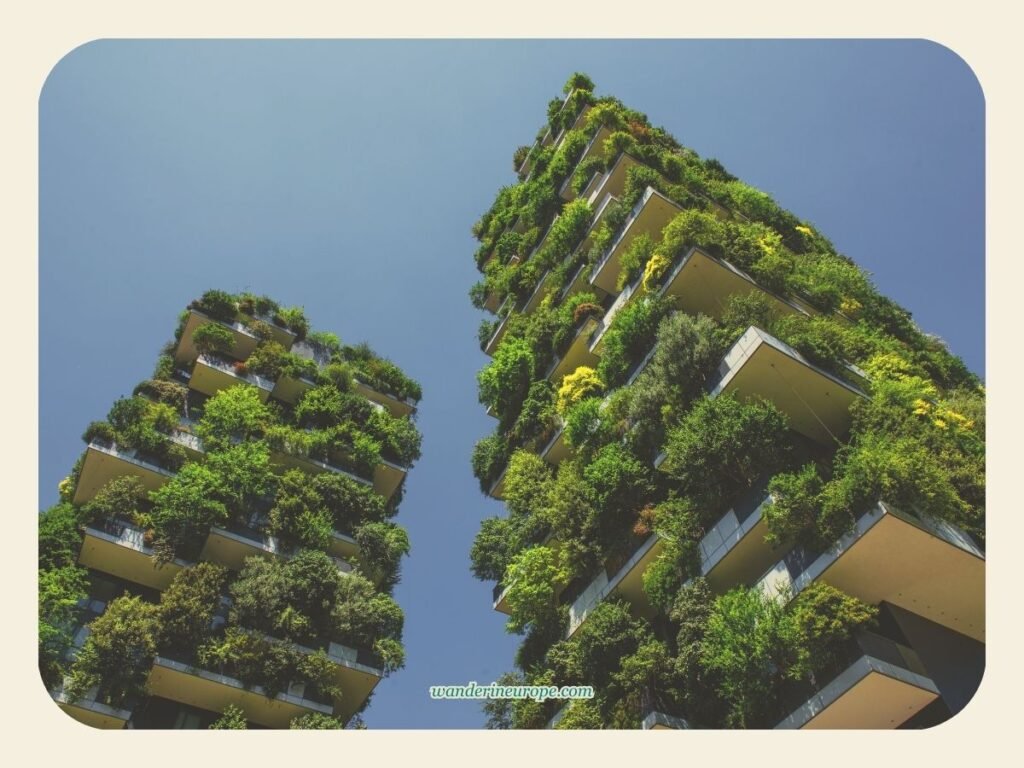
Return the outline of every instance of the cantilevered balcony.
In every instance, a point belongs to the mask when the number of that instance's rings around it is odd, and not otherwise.
[[[106,483],[115,478],[128,475],[137,477],[148,491],[156,490],[173,476],[173,472],[157,464],[155,459],[147,457],[133,449],[120,448],[117,444],[93,440],[87,447],[73,498],[74,504],[81,504],[91,500]]]
[[[316,382],[305,376],[299,376],[295,377],[287,375],[281,375],[274,384],[271,394],[274,398],[283,402],[291,404],[297,403],[305,393],[317,386]]]
[[[646,233],[656,243],[660,242],[663,229],[682,208],[651,187],[647,187],[643,195],[634,207],[618,235],[595,266],[590,277],[590,282],[610,294],[617,292],[616,284],[621,267],[621,258],[635,237]]]
[[[152,548],[146,544],[144,531],[131,523],[117,519],[102,521],[84,528],[83,542],[79,555],[79,564],[130,582],[162,591],[168,586],[175,575],[191,563],[179,558],[161,565],[157,565]]]
[[[189,386],[199,392],[211,396],[228,387],[243,384],[255,387],[262,401],[266,401],[274,388],[273,382],[261,376],[245,371],[241,364],[233,364],[209,355],[200,355],[197,359],[189,380]]]
[[[985,588],[984,553],[967,535],[951,524],[911,515],[882,502],[856,520],[855,529],[826,551],[818,554],[799,549],[793,551],[766,573],[758,585],[769,592],[795,595],[818,579],[872,605],[885,601],[981,642],[985,640]]]
[[[159,655],[155,660],[147,682],[149,694],[213,712],[222,712],[230,705],[239,706],[245,713],[246,719],[265,727],[286,729],[293,718],[312,713],[332,715],[335,709],[328,697],[310,692],[302,685],[295,685],[271,698],[261,686],[245,687],[241,680]]]
[[[507,603],[507,597],[509,586],[499,582],[495,586],[492,591],[493,610],[508,615],[510,614],[510,609]]]
[[[577,161],[577,167],[594,158],[604,157],[606,153],[605,142],[611,135],[612,131],[607,127],[601,124],[596,130]],[[565,178],[559,190],[560,197],[566,201],[571,201],[576,197],[572,189],[572,181],[575,169]]]
[[[860,632],[840,651],[837,672],[818,676],[827,681],[820,689],[811,692],[805,697],[794,691],[785,698],[784,705],[797,704],[775,728],[783,729],[895,729],[938,698],[939,690],[930,678],[917,655],[911,648],[872,632]]]
[[[552,464],[556,465],[560,463],[570,455],[570,448],[565,438],[564,426],[560,426],[553,436],[544,447],[540,454],[543,459]]]
[[[609,194],[614,199],[620,198],[624,190],[629,169],[640,165],[640,161],[623,151],[608,170],[585,188],[581,193],[581,197],[585,198],[592,205],[598,200]]]
[[[848,432],[850,424],[850,407],[856,399],[865,396],[859,388],[816,366],[795,349],[752,325],[726,353],[716,373],[712,375],[708,390],[713,397],[723,393],[734,393],[742,399],[763,399],[771,402],[785,414],[792,429],[821,444],[832,445]]]
[[[242,323],[237,321],[227,322],[216,320],[197,310],[190,311],[174,355],[175,362],[179,365],[188,365],[195,361],[200,354],[193,342],[193,335],[196,329],[208,323],[213,323],[231,331],[233,339],[232,346],[226,352],[236,359],[246,359],[254,350],[259,342],[259,338]]]
[[[132,704],[127,703],[116,706],[112,706],[97,700],[97,691],[95,687],[78,699],[72,699],[67,695],[63,686],[51,692],[51,696],[61,709],[74,719],[92,728],[112,730],[123,729],[132,716],[133,712]]]
[[[408,415],[416,410],[417,402],[409,398],[404,398],[392,393],[381,390],[362,380],[356,375],[353,380],[355,393],[362,395],[372,402],[382,405],[393,415],[399,417]]]
[[[654,611],[643,589],[643,574],[663,550],[663,543],[657,535],[650,535],[623,565],[610,573],[606,567],[602,569],[586,589],[576,599],[569,608],[569,622],[567,637],[571,637],[592,611],[603,601],[610,598],[626,599],[638,615],[645,616],[653,615]]]
[[[256,316],[240,312],[238,317],[247,322],[251,322],[257,320],[266,324],[270,332],[270,339],[280,344],[287,350],[291,349],[296,340],[297,334],[293,331],[275,321],[273,317],[268,315]]]
[[[739,585],[751,585],[784,553],[768,545],[765,539],[768,529],[762,512],[771,499],[759,488],[733,505],[702,538],[699,543],[703,575],[714,592],[723,593]]]
[[[297,550],[282,544],[279,538],[266,533],[255,527],[233,523],[222,527],[212,526],[200,555],[201,560],[219,563],[235,571],[241,571],[247,558],[255,556],[270,558],[289,559],[294,556]],[[335,531],[328,551],[340,571],[346,574],[352,572],[353,568],[348,559],[358,552],[358,547],[354,540],[350,537]]]
[[[557,385],[565,375],[571,373],[581,366],[587,366],[594,367],[597,363],[597,358],[590,348],[591,336],[599,326],[599,320],[592,315],[588,315],[581,322],[567,348],[552,364],[546,373],[545,378]]]
[[[692,315],[702,313],[719,319],[733,297],[756,293],[763,295],[779,315],[815,313],[805,303],[781,297],[761,287],[752,277],[728,262],[715,257],[699,247],[693,247],[674,266],[663,280],[662,295],[674,298],[674,307]]]
[[[382,664],[374,653],[331,641],[323,648],[335,671],[335,683],[341,691],[341,698],[333,699],[304,683],[294,683],[271,699],[259,685],[248,688],[239,680],[225,674],[198,666],[186,660],[160,656],[156,658],[148,680],[150,691],[153,695],[219,713],[230,703],[243,708],[247,719],[270,728],[287,728],[291,718],[312,712],[339,715],[346,720],[357,711],[384,675]],[[305,655],[315,654],[314,649],[290,642],[289,647]],[[277,642],[274,638],[263,635],[267,641]]]
[[[590,250],[604,220],[620,202],[619,196],[605,193],[598,198],[600,201],[593,210],[591,223],[577,248],[577,252],[585,256]]]
[[[272,447],[270,458],[273,464],[287,468],[296,468],[313,473],[329,472],[343,475],[355,482],[369,486],[375,483],[369,479],[344,468],[332,460],[326,461],[306,455]]]

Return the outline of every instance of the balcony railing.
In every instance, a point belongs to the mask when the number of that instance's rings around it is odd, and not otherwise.
[[[826,670],[816,675],[816,680],[828,681],[818,689],[813,682],[793,686],[782,695],[779,711],[788,713],[775,728],[876,729],[897,727],[937,698],[940,693],[913,649],[873,632],[860,631],[836,651]]]
[[[876,506],[860,515],[853,530],[822,553],[800,547],[793,550],[768,570],[757,584],[769,594],[795,596],[812,583],[821,580],[869,604],[888,602],[981,642],[985,636],[985,583],[984,554],[968,535],[949,523],[907,513],[881,501]]]

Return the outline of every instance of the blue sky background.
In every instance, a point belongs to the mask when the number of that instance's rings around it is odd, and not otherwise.
[[[56,502],[56,487],[82,449],[81,431],[151,372],[159,347],[171,336],[179,310],[208,287],[269,293],[284,304],[302,304],[315,327],[336,332],[349,343],[365,340],[424,384],[420,414],[425,456],[410,475],[399,519],[414,543],[395,594],[406,613],[407,668],[381,683],[365,718],[370,727],[476,728],[484,723],[477,702],[430,702],[429,684],[490,682],[510,666],[517,639],[504,634],[502,616],[490,610],[490,585],[472,579],[467,555],[480,520],[502,508],[480,494],[468,464],[472,445],[494,427],[476,402],[475,372],[487,362],[475,343],[479,316],[466,295],[476,278],[470,228],[503,184],[512,183],[511,152],[533,139],[551,99],[574,69],[590,73],[600,94],[615,95],[704,156],[710,156],[814,225],[873,275],[879,288],[912,311],[922,329],[939,334],[977,372],[984,375],[984,103],[978,83],[963,61],[939,45],[918,41],[101,41],[77,49],[57,64],[40,97],[40,506]]]

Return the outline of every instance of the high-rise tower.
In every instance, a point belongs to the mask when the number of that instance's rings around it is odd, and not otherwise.
[[[476,447],[472,466],[484,492],[506,502],[506,515],[485,520],[472,550],[472,566],[478,578],[495,581],[494,608],[508,615],[509,631],[525,634],[510,680],[549,685],[594,685],[595,699],[570,703],[521,701],[488,704],[492,726],[521,728],[924,727],[956,714],[974,694],[984,668],[984,392],[978,379],[937,339],[924,333],[821,233],[709,159],[703,159],[612,97],[596,97],[589,77],[572,76],[533,145],[515,151],[517,182],[502,189],[475,228],[482,279],[470,293],[475,305],[497,316],[481,324],[480,347],[493,359],[479,374],[479,398],[498,424]]]
[[[115,403],[105,421],[91,423],[83,437],[88,446],[61,487],[61,502],[40,516],[40,667],[55,700],[75,719],[102,728],[262,727],[340,728],[362,711],[379,680],[403,665],[402,612],[390,595],[409,545],[405,530],[393,522],[409,466],[419,457],[420,437],[413,420],[420,387],[365,345],[344,346],[333,333],[312,332],[301,308],[282,308],[270,298],[208,290],[181,315],[174,339],[164,348],[153,376]]]

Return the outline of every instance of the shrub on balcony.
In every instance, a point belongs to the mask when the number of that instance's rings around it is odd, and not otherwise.
[[[676,421],[703,390],[708,376],[714,370],[724,351],[718,337],[716,323],[705,315],[692,316],[682,313],[676,313],[663,319],[659,325],[655,350],[647,365],[629,388],[622,404],[622,416],[635,428],[629,437],[643,455],[653,457],[662,441],[665,429]]]
[[[343,723],[337,718],[320,713],[309,713],[293,718],[290,722],[289,728],[295,730],[339,730],[344,728]]]
[[[603,400],[598,397],[588,397],[572,405],[564,416],[564,440],[580,454],[589,454],[614,437],[614,432],[607,420],[603,418],[602,410]]]
[[[220,390],[206,401],[201,418],[195,428],[195,433],[202,439],[205,450],[216,451],[224,450],[237,441],[247,441],[261,438],[274,421],[271,409],[260,400],[259,394],[255,388],[242,385],[236,385]]]
[[[194,330],[192,336],[192,342],[196,350],[201,354],[211,354],[218,355],[230,353],[234,345],[234,335],[230,329],[216,322],[205,322]]]
[[[404,622],[403,611],[389,595],[376,591],[370,581],[358,574],[353,574],[341,580],[330,615],[332,635],[337,641],[355,648],[368,648],[389,650],[393,661],[399,661],[390,643],[379,644],[383,640],[391,640],[397,643],[401,640]]]
[[[244,711],[239,707],[232,704],[228,704],[223,711],[220,717],[210,724],[208,728],[212,730],[248,730],[248,725]]]
[[[290,307],[286,308],[279,308],[272,316],[273,321],[283,327],[287,328],[295,334],[296,340],[300,341],[304,339],[309,331],[310,327],[308,320],[305,315],[304,310],[300,307]]]
[[[601,378],[595,370],[586,366],[580,366],[571,373],[567,374],[563,379],[558,391],[556,407],[558,413],[565,417],[570,408],[586,398],[592,397],[602,392],[604,388],[604,384]]]
[[[363,423],[372,416],[374,409],[366,399],[355,395],[344,393],[329,385],[321,385],[305,392],[295,406],[294,417],[298,426],[305,428],[328,428],[336,426],[346,421],[353,421]]]
[[[510,611],[507,626],[510,631],[521,633],[534,623],[542,621],[557,610],[557,594],[569,581],[569,571],[559,550],[541,545],[528,548],[514,556],[509,565],[503,581],[508,587],[506,601]]]
[[[594,702],[587,700],[573,700],[566,703],[566,710],[554,727],[557,730],[594,730],[603,729],[604,725],[600,710]]]
[[[245,361],[246,368],[248,372],[273,380],[277,379],[281,376],[288,354],[283,345],[273,340],[265,340],[260,342]]]
[[[49,689],[60,683],[66,671],[65,659],[73,644],[72,629],[80,612],[79,603],[87,597],[88,575],[86,569],[70,565],[38,570],[38,613],[37,618],[39,670],[44,682]]]
[[[575,90],[580,89],[587,91],[593,91],[595,87],[594,83],[590,77],[584,73],[580,72],[574,72],[568,79],[563,87],[563,93],[568,94]]]
[[[291,469],[284,473],[278,481],[273,503],[268,514],[268,532],[279,537],[286,543],[303,547],[325,550],[330,546],[334,529],[334,517],[306,473],[298,469]]]
[[[384,497],[369,487],[337,473],[321,473],[312,478],[311,485],[330,514],[333,521],[334,528],[342,532],[352,532],[360,523],[380,521],[393,512],[388,509]]]
[[[480,402],[494,409],[501,418],[507,418],[509,413],[516,413],[529,390],[530,385],[537,373],[535,353],[524,339],[507,338],[502,340],[491,362],[478,374],[479,396]]]
[[[222,477],[211,468],[199,463],[187,463],[181,471],[160,488],[149,495],[153,502],[152,519],[156,539],[154,550],[157,562],[169,562],[178,553],[201,544],[212,525],[225,525],[230,515],[223,498]]]
[[[178,572],[161,596],[157,615],[156,644],[162,653],[168,653],[175,657],[188,656],[213,635],[212,623],[220,601],[220,597],[227,581],[228,573],[224,567],[213,563],[203,562]]]
[[[82,436],[82,440],[87,443],[98,442],[102,444],[112,444],[116,442],[117,438],[117,432],[109,422],[105,421],[93,421],[88,426]]]
[[[355,538],[359,546],[359,564],[361,571],[384,591],[390,592],[399,581],[400,575],[401,558],[409,552],[410,546],[407,533],[402,527],[390,522],[368,522],[355,529]]]
[[[238,309],[238,305],[234,296],[229,293],[219,290],[212,289],[203,293],[201,297],[190,304],[190,308],[196,309],[216,320],[230,323],[235,319]]]
[[[103,614],[90,624],[90,632],[71,667],[65,691],[72,700],[81,699],[93,686],[98,686],[97,700],[115,706],[123,704],[127,698],[143,694],[146,680],[156,654],[156,643],[158,607],[137,597],[124,596],[111,601]]]
[[[474,475],[478,480],[482,493],[488,494],[504,468],[509,456],[509,443],[499,432],[480,439],[475,445],[472,457],[472,467]]]
[[[553,385],[546,380],[540,380],[532,383],[515,421],[508,434],[509,444],[539,449],[554,433],[557,426],[557,413],[555,405],[555,391]]]
[[[692,408],[668,434],[665,461],[661,468],[675,480],[678,493],[692,500],[713,519],[727,502],[753,487],[760,478],[781,469],[786,459],[788,444],[786,418],[773,404],[766,402],[743,403],[728,393],[713,398],[706,396],[696,400]]]
[[[643,357],[653,345],[658,325],[671,308],[669,302],[661,298],[650,296],[630,303],[618,311],[605,332],[604,350],[597,371],[601,379],[610,388],[624,383],[630,371]]]
[[[60,502],[40,514],[38,518],[38,566],[41,571],[76,565],[81,545],[81,534],[79,528],[80,519],[78,510],[68,502]]]
[[[403,466],[409,466],[421,457],[421,436],[414,424],[408,417],[395,417],[385,410],[374,410],[365,422],[366,431],[381,443],[381,455]]]
[[[366,344],[342,347],[341,355],[364,381],[372,387],[403,399],[420,400],[422,396],[421,386],[405,374],[391,361],[380,357]]]
[[[111,479],[102,486],[91,500],[80,507],[78,513],[79,521],[85,525],[93,525],[104,520],[111,520],[118,517],[133,522],[138,522],[147,506],[147,492],[141,480],[133,475],[122,475]]]
[[[238,578],[230,586],[233,601],[231,611],[232,623],[260,631],[282,639],[305,643],[321,641],[331,636],[330,612],[335,601],[339,586],[346,578],[340,574],[335,564],[325,553],[305,549],[294,558],[285,562],[254,557],[248,559]]]

